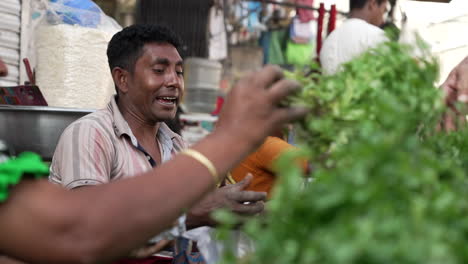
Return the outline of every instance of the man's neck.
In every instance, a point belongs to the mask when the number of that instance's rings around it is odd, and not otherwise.
[[[130,109],[123,105],[118,103],[119,109],[123,117],[127,122],[135,137],[140,141],[151,140],[155,138],[162,122],[150,122],[141,117],[142,115],[137,114],[134,110]]]
[[[370,23],[370,17],[368,13],[364,10],[360,9],[355,9],[350,11],[349,18],[355,18],[363,20],[367,22],[368,23]]]
[[[124,114],[124,118],[128,123],[132,132],[134,135],[139,141],[154,140],[159,130],[161,123],[162,122],[157,122],[153,124],[152,124],[141,122],[135,119],[129,118],[127,118]]]

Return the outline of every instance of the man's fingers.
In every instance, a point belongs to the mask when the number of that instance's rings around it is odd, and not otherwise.
[[[238,203],[250,202],[265,201],[266,199],[266,194],[265,192],[247,191],[241,191],[237,192],[233,192],[228,194],[229,195],[229,199]]]
[[[448,105],[448,108],[456,115],[461,115],[460,111],[459,111],[453,103],[452,103]]]
[[[278,103],[282,100],[287,96],[299,90],[300,86],[300,84],[296,81],[292,80],[282,79],[275,83],[274,83],[269,92],[271,100],[274,104]]]
[[[262,69],[257,73],[255,73],[255,84],[254,86],[258,87],[267,88],[279,80],[281,80],[284,76],[283,72],[279,66],[275,65],[268,65]]]
[[[244,190],[250,183],[253,177],[251,173],[247,173],[246,177],[240,181],[233,185],[236,187],[240,189],[240,190]]]
[[[462,127],[466,125],[467,121],[465,116],[463,115],[459,115],[458,118],[458,125],[459,125],[458,129],[462,129]]]
[[[444,130],[447,132],[455,131],[456,129],[456,128],[455,124],[454,119],[451,113],[445,113],[444,122],[443,127],[444,125]]]
[[[273,85],[273,86],[269,92],[271,100],[273,103],[277,104],[287,96],[298,90],[300,88],[300,84],[298,82],[290,80],[281,80]],[[286,107],[275,110],[276,120],[281,123],[290,122],[301,118],[305,116],[310,110],[304,107]]]
[[[311,110],[305,107],[287,107],[289,108],[277,109],[275,113],[277,121],[281,123],[288,123],[299,119],[304,117]]]
[[[252,215],[260,213],[263,211],[264,211],[264,204],[263,200],[258,202],[247,204],[237,204],[232,207],[231,210],[236,213],[241,214],[248,215]]]

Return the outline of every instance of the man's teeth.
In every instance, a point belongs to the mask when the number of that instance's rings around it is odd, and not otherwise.
[[[157,99],[160,103],[168,105],[174,105],[177,101],[177,97],[158,97]]]

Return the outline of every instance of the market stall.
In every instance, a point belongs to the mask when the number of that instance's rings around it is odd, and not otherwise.
[[[0,79],[0,86],[9,86],[18,85],[20,82],[20,50],[21,14],[21,1],[17,0],[6,0],[0,2],[0,58],[3,58],[8,67],[9,73],[8,77]]]
[[[406,24],[401,19],[403,35],[411,31],[412,25],[427,26],[422,36],[430,40],[431,47],[422,49],[415,55],[414,50],[395,41],[389,41],[347,62],[342,70],[329,76],[320,73],[320,66],[314,63],[324,38],[334,30],[346,13],[340,6],[308,1],[291,2],[267,0],[259,1],[234,1],[232,6],[223,6],[219,2],[212,8],[202,5],[204,17],[196,29],[204,28],[211,34],[189,34],[197,43],[186,48],[184,72],[177,72],[178,81],[185,84],[185,97],[180,106],[176,125],[182,125],[180,133],[188,145],[193,145],[214,130],[225,94],[241,75],[255,70],[264,64],[272,63],[295,71],[287,72],[287,78],[300,82],[302,89],[281,102],[261,101],[279,113],[289,106],[306,106],[309,110],[306,117],[295,124],[298,145],[303,152],[290,152],[270,166],[278,176],[266,214],[247,219],[223,210],[214,217],[220,223],[218,233],[208,228],[190,238],[209,245],[208,263],[238,263],[241,255],[243,263],[303,264],[314,263],[340,264],[345,263],[468,263],[466,249],[468,222],[464,220],[468,211],[466,196],[468,164],[465,160],[468,154],[467,132],[462,125],[467,112],[449,112],[463,102],[456,97],[446,99],[436,86],[439,72],[436,56],[442,59],[442,75],[446,74],[454,58],[468,55],[468,38],[452,34],[466,25],[466,2],[455,1],[431,7],[436,9],[426,24]],[[7,143],[10,156],[25,151],[34,151],[47,161],[51,160],[59,137],[70,123],[104,106],[114,92],[115,86],[109,72],[105,53],[110,37],[120,28],[93,6],[70,6],[76,13],[65,13],[60,2],[51,0],[47,9],[33,7],[32,14],[37,14],[36,28],[34,68],[36,73],[25,64],[28,80],[23,86],[17,73],[0,85],[0,143]],[[17,51],[16,28],[9,25],[5,40],[8,51],[0,54],[10,66],[19,67],[21,60],[8,54]],[[212,162],[196,150],[184,157],[210,172],[214,178],[211,187],[221,183]],[[155,7],[182,5],[181,1],[149,3],[140,6],[140,19],[150,19]],[[158,165],[133,136],[127,143],[135,147],[148,171]],[[455,114],[459,131],[443,134],[441,124],[448,113]],[[179,97],[179,92],[169,95],[160,95],[154,98],[175,112]],[[417,14],[422,6],[411,3],[402,4],[402,13],[413,19],[425,19]],[[121,137],[114,122],[108,122],[110,135]],[[185,231],[177,225],[175,235],[163,238],[171,241]],[[188,1],[180,15],[197,5],[197,1]],[[160,162],[169,162],[174,153],[171,148],[165,160],[160,156]],[[235,251],[226,253],[220,249],[223,242]],[[68,134],[69,138],[90,140],[84,135]],[[246,206],[251,202],[239,199],[239,207]],[[170,134],[170,148],[178,135]],[[260,92],[272,91],[270,87],[261,87]],[[305,169],[297,166],[298,160],[306,164]],[[164,147],[156,140],[156,150]],[[0,5],[0,19],[3,11],[3,1]],[[222,50],[210,47],[210,41]],[[0,152],[5,151],[4,145],[0,144]],[[161,125],[154,121],[156,130]],[[133,160],[126,155],[122,160]],[[183,226],[184,218],[177,223]],[[210,25],[215,20],[217,27]],[[225,146],[214,146],[218,150]]]

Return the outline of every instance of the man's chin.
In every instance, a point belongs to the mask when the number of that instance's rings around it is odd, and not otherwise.
[[[164,122],[174,120],[176,116],[176,112],[172,113],[163,114],[159,113],[156,115],[155,116],[157,121],[160,122]]]

